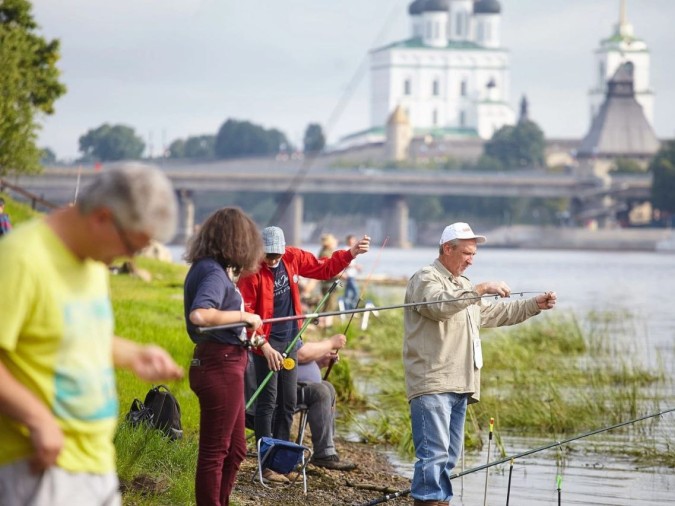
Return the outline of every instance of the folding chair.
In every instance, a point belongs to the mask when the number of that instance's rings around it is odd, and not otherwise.
[[[304,395],[305,395],[304,389],[307,384],[302,382],[298,382],[297,389],[297,401],[294,414],[300,414],[299,419],[298,432],[295,443],[302,446],[308,419],[308,407],[305,403]]]
[[[264,482],[262,474],[264,469],[269,469],[280,474],[286,475],[292,471],[296,471],[295,477],[287,486],[293,485],[302,474],[303,482],[303,490],[306,495],[307,487],[306,468],[311,458],[312,452],[310,448],[288,441],[267,437],[263,437],[258,440],[257,446],[258,448],[258,473],[260,482],[264,487],[271,488]],[[300,469],[296,468],[300,463]]]

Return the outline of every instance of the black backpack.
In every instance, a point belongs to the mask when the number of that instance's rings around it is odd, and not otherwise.
[[[178,402],[168,388],[164,385],[159,385],[149,390],[143,403],[138,399],[134,399],[126,418],[132,426],[137,426],[144,423],[161,431],[172,440],[182,439],[183,433],[181,419],[181,410]]]

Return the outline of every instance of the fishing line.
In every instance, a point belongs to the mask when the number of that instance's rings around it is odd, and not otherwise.
[[[378,264],[383,250],[390,237],[387,236],[379,249],[378,253],[365,282],[357,301],[355,305],[355,309],[358,309],[359,305],[363,299],[363,295],[366,291],[368,285],[377,265]],[[323,380],[326,381],[330,373],[339,356],[336,351],[336,357],[331,359],[328,364]],[[356,313],[352,313],[343,333],[346,336],[353,319]]]
[[[293,177],[287,189],[282,195],[275,211],[267,225],[273,225],[277,224],[290,205],[296,192],[306,175],[312,167],[316,157],[309,157],[304,159],[298,171]],[[366,70],[370,53],[369,50],[362,59],[343,94],[327,120],[325,132],[327,138],[343,112],[352,97],[353,93]],[[380,31],[371,45],[371,47],[376,47],[380,45],[380,40],[383,39],[389,25],[393,20],[396,15],[402,11],[401,7],[402,1],[394,3]]]
[[[627,421],[587,432],[559,441],[558,441],[511,456],[486,464],[472,468],[468,470],[449,475],[449,480],[451,480],[470,474],[520,458],[566,444],[570,442],[608,431],[645,420],[661,416],[668,413],[675,412],[675,408],[670,408],[656,413],[650,414]],[[386,502],[399,497],[405,496],[411,493],[411,488],[385,495],[381,497],[358,506],[372,506]]]
[[[493,294],[488,294],[479,296],[463,297],[437,300],[433,301],[413,302],[387,306],[381,306],[358,308],[350,310],[344,310],[325,312],[320,312],[291,316],[272,318],[262,320],[263,324],[305,319],[314,319],[326,316],[334,316],[347,314],[360,313],[406,308],[411,308],[437,304],[458,302],[470,300],[487,299],[493,298],[496,300],[513,296],[523,296],[527,294],[544,294],[544,291],[523,291],[521,292],[513,292],[507,297],[503,297]],[[204,333],[215,330],[235,328],[249,325],[248,323],[242,322],[238,322],[208,327],[198,327],[197,332]]]

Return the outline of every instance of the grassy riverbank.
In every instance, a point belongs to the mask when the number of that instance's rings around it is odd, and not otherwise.
[[[483,400],[471,407],[467,427],[469,448],[476,448],[484,441],[489,417],[495,417],[497,434],[505,432],[556,439],[618,422],[656,410],[660,399],[656,392],[665,380],[661,371],[651,371],[633,360],[631,354],[622,349],[612,337],[620,322],[615,314],[594,314],[578,319],[572,315],[551,313],[518,327],[484,332]],[[397,446],[403,454],[411,454],[410,428],[401,361],[402,315],[400,311],[387,311],[372,319],[367,332],[358,331],[358,320],[351,326],[348,348],[330,375],[341,395],[341,430],[355,431],[366,444],[385,443]],[[193,475],[196,461],[198,430],[198,404],[185,379],[168,385],[181,403],[185,438],[171,444],[156,433],[146,433],[121,425],[116,437],[119,472],[125,487],[124,505],[193,505]],[[185,333],[182,312],[182,284],[186,267],[138,259],[137,264],[153,273],[153,282],[146,283],[137,278],[121,275],[112,277],[113,298],[118,333],[141,342],[156,342],[167,348],[180,364],[188,365],[192,346]],[[143,398],[149,386],[125,372],[118,372],[121,420],[135,397]],[[673,466],[672,456],[650,443],[619,450],[637,459],[648,458],[654,463]],[[645,442],[652,441],[648,423],[629,430]]]

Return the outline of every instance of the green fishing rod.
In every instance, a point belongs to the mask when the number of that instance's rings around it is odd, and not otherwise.
[[[289,354],[312,320],[311,318],[307,318],[298,332],[282,354],[284,364],[286,364],[286,360]],[[275,372],[271,370],[258,387],[246,404],[245,409],[249,409],[258,396],[268,383]],[[339,282],[339,275],[318,304],[316,310],[319,311],[327,301],[328,298],[336,288]],[[264,323],[274,323],[274,321],[290,321],[302,319],[302,316],[294,318],[288,317],[267,319],[261,321]],[[245,324],[230,326],[217,326],[204,328],[204,331],[212,330],[220,328],[228,328],[245,326]]]
[[[629,425],[648,419],[657,417],[668,413],[675,412],[675,408],[670,408],[665,410],[633,419],[628,421],[622,422],[609,426],[589,431],[569,438],[532,449],[512,456],[508,456],[499,460],[469,469],[449,476],[449,480],[453,480],[462,476],[470,474],[533,454],[566,444],[581,439]],[[372,506],[386,502],[401,497],[411,494],[411,488],[400,491],[388,494],[367,503],[363,504],[359,506]]]
[[[504,297],[493,294],[488,294],[477,296],[452,298],[429,301],[405,303],[387,306],[368,307],[325,312],[319,312],[290,316],[263,319],[262,324],[284,322],[304,319],[310,321],[321,317],[389,310],[395,309],[426,306],[436,304],[458,302],[469,300],[488,299],[490,298],[499,299]],[[248,326],[247,322],[238,322],[208,327],[198,327],[197,331],[201,333],[207,333],[214,330],[228,329]],[[541,294],[545,291],[523,291],[521,292],[511,292],[511,296],[517,295],[522,296],[526,294]],[[321,302],[317,308],[318,310],[321,306]]]

